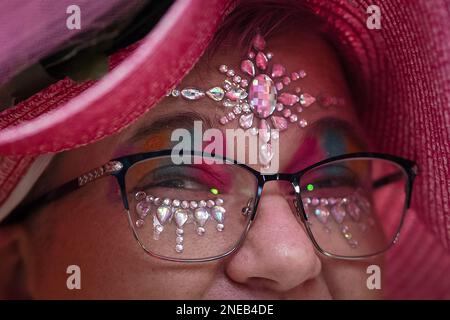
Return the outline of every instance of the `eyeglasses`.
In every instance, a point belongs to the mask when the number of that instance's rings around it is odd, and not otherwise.
[[[287,197],[299,226],[299,232],[303,232],[302,225],[314,246],[321,254],[334,258],[351,260],[364,259],[384,253],[397,241],[406,212],[409,207],[413,182],[418,168],[412,161],[390,155],[374,153],[351,153],[327,159],[295,173],[262,174],[250,167],[233,160],[200,152],[183,155],[184,164],[174,164],[171,150],[159,151],[129,155],[115,159],[69,182],[27,205],[27,208],[60,197],[102,177],[114,176],[119,186],[123,204],[133,235],[144,250],[150,255],[160,259],[178,262],[205,262],[223,258],[238,250],[258,215],[258,207],[265,184],[270,181],[287,181],[293,190]],[[23,206],[16,210],[24,210]]]

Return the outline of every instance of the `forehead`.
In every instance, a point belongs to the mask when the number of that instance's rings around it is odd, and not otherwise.
[[[320,34],[312,29],[307,30],[303,27],[295,25],[289,28],[284,28],[266,37],[266,52],[272,52],[274,56],[270,64],[281,63],[286,69],[286,75],[292,71],[305,70],[308,76],[290,84],[290,89],[282,90],[294,92],[294,88],[315,96],[324,95],[342,98],[345,104],[333,107],[324,107],[316,103],[304,110],[301,116],[311,125],[325,118],[334,118],[340,120],[336,123],[346,122],[352,125],[346,127],[357,128],[357,120],[353,111],[354,107],[344,74],[336,54],[326,40]],[[227,114],[231,110],[222,106],[223,103],[204,98],[196,101],[190,101],[180,98],[167,97],[149,113],[146,118],[137,128],[153,125],[153,130],[145,130],[141,137],[165,128],[170,129],[176,125],[190,127],[189,121],[197,118],[207,123],[206,127],[210,126],[222,129],[231,129],[239,127],[239,121],[231,121],[224,126],[219,123],[220,118]],[[219,66],[224,64],[242,74],[240,70],[241,61],[247,58],[248,47],[239,47],[233,46],[234,37],[230,35],[212,53],[204,55],[189,74],[181,82],[177,88],[184,88],[195,87],[203,90],[222,85],[226,77],[223,73],[219,72]],[[291,125],[287,130],[281,133],[280,146],[285,158],[289,158],[295,151],[292,147],[292,143],[299,147],[303,138],[307,135],[308,131],[318,134],[321,130],[309,130],[298,125]],[[339,127],[331,121],[322,122],[321,127],[330,125],[330,131]],[[192,112],[193,117],[184,116]],[[270,74],[269,66],[265,73]],[[345,129],[346,133],[353,131]],[[250,81],[253,77],[247,76]]]

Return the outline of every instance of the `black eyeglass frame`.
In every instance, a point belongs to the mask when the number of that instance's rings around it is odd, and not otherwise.
[[[345,154],[325,159],[295,173],[286,173],[264,174],[250,167],[235,160],[202,152],[192,151],[190,155],[215,159],[224,163],[237,165],[251,173],[257,179],[257,184],[254,203],[251,208],[247,207],[248,212],[243,212],[250,216],[244,231],[241,237],[233,248],[218,256],[196,259],[181,259],[162,256],[151,252],[140,240],[131,219],[127,194],[125,177],[128,170],[134,165],[139,162],[162,157],[172,156],[172,149],[155,151],[128,155],[111,160],[105,164],[90,171],[58,187],[38,198],[16,208],[5,222],[7,224],[18,220],[35,208],[44,204],[62,197],[97,179],[109,176],[114,176],[118,183],[124,208],[128,216],[129,223],[132,229],[134,237],[147,254],[160,259],[175,262],[207,262],[225,258],[239,249],[242,245],[253,222],[256,218],[260,201],[265,183],[271,181],[286,181],[291,183],[296,196],[293,202],[295,209],[295,215],[304,225],[309,237],[317,251],[327,257],[346,260],[361,260],[377,256],[389,250],[397,241],[407,210],[410,206],[413,184],[418,171],[417,165],[413,161],[392,155],[380,153],[361,152]],[[395,233],[395,237],[385,249],[370,255],[356,256],[344,256],[332,254],[322,249],[315,239],[308,223],[308,217],[301,196],[300,183],[301,177],[310,171],[320,166],[341,160],[356,160],[358,159],[378,159],[393,162],[403,170],[407,178],[405,194],[405,204],[398,228]],[[384,177],[384,181],[378,181],[378,185],[382,185],[396,178],[393,176]]]

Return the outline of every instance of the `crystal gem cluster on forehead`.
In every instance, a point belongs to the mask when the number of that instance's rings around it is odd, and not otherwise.
[[[295,87],[293,92],[287,89],[298,80],[306,77],[306,72],[302,70],[290,72],[281,64],[273,61],[274,53],[264,51],[267,44],[261,35],[257,34],[252,41],[252,47],[246,58],[241,61],[240,68],[241,74],[225,65],[221,65],[218,70],[227,77],[221,86],[215,86],[205,91],[196,87],[190,87],[170,90],[167,95],[175,97],[182,97],[190,101],[194,101],[206,97],[222,104],[225,110],[225,115],[220,118],[220,123],[224,125],[233,121],[238,121],[240,127],[259,137],[260,141],[259,157],[262,164],[267,166],[273,157],[272,149],[270,141],[278,139],[278,133],[287,129],[289,124],[295,124],[302,128],[306,127],[308,123],[304,117],[300,116],[305,109],[315,103],[316,98],[310,94],[302,91],[299,87]]]

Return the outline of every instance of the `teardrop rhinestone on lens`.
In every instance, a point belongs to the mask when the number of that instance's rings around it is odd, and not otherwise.
[[[358,222],[360,220],[360,216],[361,210],[359,206],[355,203],[353,201],[349,201],[347,205],[347,210],[348,214],[352,217],[354,221]]]
[[[170,219],[172,213],[169,206],[163,205],[157,208],[157,217],[160,224],[163,225]]]
[[[175,222],[178,228],[182,228],[185,223],[187,222],[188,218],[188,213],[186,210],[182,209],[177,209],[174,214],[174,216]]]
[[[150,211],[151,207],[151,205],[146,201],[140,201],[136,206],[136,210],[138,215],[142,217],[144,217],[148,215]]]
[[[337,223],[341,224],[343,221],[345,217],[346,213],[344,206],[342,204],[338,203],[338,204],[333,205],[331,209],[331,213],[333,216]]]
[[[215,101],[221,101],[224,97],[225,93],[223,89],[220,87],[216,87],[209,89],[206,93],[206,95],[210,98]]]
[[[226,210],[221,206],[214,206],[211,210],[212,215],[215,220],[219,223],[223,223],[224,221],[225,214]]]
[[[240,116],[239,121],[240,126],[245,129],[248,129],[252,127],[253,121],[254,116],[253,113],[249,113],[251,114],[245,114]]]
[[[194,217],[197,223],[200,227],[203,227],[206,223],[210,216],[209,213],[206,208],[197,208],[194,212]]]
[[[361,210],[361,213],[365,214],[369,214],[371,210],[371,205],[367,198],[359,194],[356,194],[354,197],[355,201],[358,205]]]
[[[188,100],[197,100],[203,97],[205,94],[203,91],[196,88],[186,88],[182,90],[181,89],[181,93],[182,97]]]
[[[248,60],[243,60],[241,63],[241,70],[245,73],[253,77],[255,74],[255,67],[252,61],[247,59]]]
[[[327,222],[328,217],[330,214],[329,210],[324,206],[322,206],[320,205],[314,209],[314,214],[319,221],[324,224],[328,223]]]
[[[146,198],[146,193],[142,191],[138,191],[135,195],[135,199],[138,201],[140,201]]]
[[[136,220],[136,226],[137,228],[141,228],[144,224],[144,220],[140,219]]]

